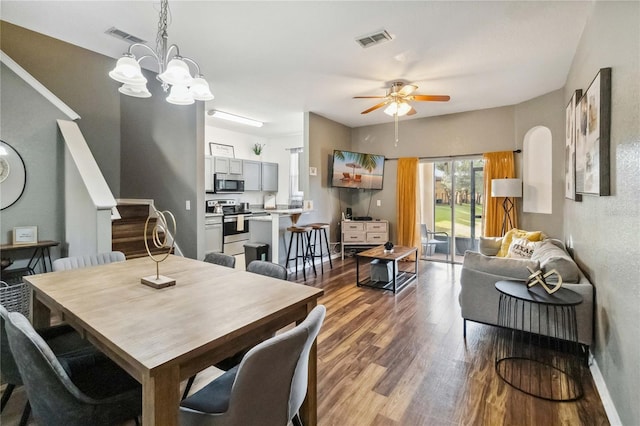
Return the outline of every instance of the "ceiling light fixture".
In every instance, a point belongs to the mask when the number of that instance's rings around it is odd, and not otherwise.
[[[413,108],[404,100],[400,100],[396,99],[389,103],[387,107],[385,108],[384,113],[394,117],[394,126],[395,134],[394,147],[397,148],[399,140],[398,123],[398,117],[406,115]]]
[[[217,110],[212,109],[207,112],[210,116],[217,118],[226,120],[251,126],[256,127],[262,127],[264,123],[260,121],[240,116]]]
[[[162,0],[157,33],[155,50],[145,44],[139,43],[131,44],[127,52],[118,60],[115,68],[108,73],[111,78],[124,84],[119,88],[119,92],[129,96],[144,98],[152,96],[146,87],[147,80],[141,72],[140,62],[144,59],[150,58],[155,60],[158,70],[158,74],[156,78],[160,81],[165,92],[170,92],[166,102],[178,105],[186,105],[193,104],[195,100],[206,101],[214,99],[208,84],[201,74],[199,65],[192,59],[180,56],[179,47],[174,44],[168,46],[167,20],[170,12],[167,0]],[[145,54],[137,59],[133,52],[134,48],[140,48]],[[191,75],[189,64],[195,67],[195,78]]]
[[[403,100],[397,100],[392,102],[385,108],[384,113],[391,116],[396,116],[394,115],[402,116],[406,115],[411,109],[411,107],[408,103]]]

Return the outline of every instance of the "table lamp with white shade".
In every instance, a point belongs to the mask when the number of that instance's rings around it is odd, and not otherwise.
[[[504,197],[503,205],[504,213],[501,235],[503,235],[514,226],[512,222],[510,214],[515,205],[512,198],[517,197],[522,197],[522,180],[517,178],[506,178],[502,179],[492,179],[491,190],[491,197]],[[507,224],[508,223],[509,227],[507,230]]]

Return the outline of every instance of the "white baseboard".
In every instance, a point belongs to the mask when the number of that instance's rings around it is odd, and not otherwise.
[[[595,359],[591,353],[589,353],[590,359],[590,371],[592,376],[609,421],[612,426],[622,425],[621,421],[607,387],[601,372]]]

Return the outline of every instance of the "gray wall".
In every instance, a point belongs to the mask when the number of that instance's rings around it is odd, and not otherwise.
[[[175,215],[177,225],[177,242],[184,255],[191,258],[203,258],[204,238],[203,234],[204,224],[204,113],[203,105],[200,101],[190,106],[172,105],[165,101],[166,95],[155,78],[155,74],[146,73],[149,89],[153,96],[146,99],[136,98],[122,95],[121,102],[122,117],[121,122],[121,197],[126,198],[150,198],[154,200],[156,208],[161,211],[168,210]],[[190,200],[191,210],[186,210],[186,200]]]
[[[453,155],[467,155],[495,151],[513,150],[520,147],[515,139],[515,107],[509,106],[427,118],[407,120],[402,118],[399,123],[399,146],[394,147],[395,134],[393,122],[389,123],[355,128],[352,133],[352,150],[357,151],[384,155],[388,158],[415,157],[445,157]],[[395,239],[396,209],[397,161],[389,160],[385,163],[383,191],[361,191],[353,199],[354,214],[370,216],[381,219],[389,219],[391,226],[391,239]],[[376,206],[377,199],[381,200],[381,207]]]
[[[564,219],[565,239],[573,248],[575,257],[590,277],[596,288],[596,341],[594,349],[595,357],[623,424],[637,424],[640,417],[638,398],[640,391],[640,323],[639,319],[640,293],[639,277],[640,269],[640,200],[640,105],[640,2],[595,2],[593,13],[585,29],[571,66],[564,92],[565,105],[576,88],[586,90],[600,68],[612,67],[611,178],[612,196],[583,196],[583,202],[565,200]]]
[[[528,131],[537,126],[545,126],[551,131],[552,139],[552,158],[547,159],[552,162],[552,214],[522,213],[522,199],[517,204],[520,222],[519,228],[529,230],[543,230],[549,235],[561,239],[563,235],[563,227],[562,214],[564,206],[564,189],[565,169],[564,155],[565,141],[564,114],[565,108],[564,91],[561,89],[533,99],[515,106],[515,138],[518,148],[522,149],[524,138]],[[524,154],[516,156],[518,167],[517,175],[522,176],[522,163],[525,159]]]
[[[313,113],[309,113],[308,120],[308,132],[310,144],[308,150],[309,166],[318,168],[318,176],[308,176],[308,167],[305,174],[309,180],[310,196],[304,195],[314,201],[314,212],[305,217],[305,222],[323,222],[331,224],[330,241],[339,241],[340,230],[338,225],[341,219],[341,213],[346,207],[351,205],[351,192],[355,190],[332,188],[329,183],[331,174],[331,160],[334,149],[350,150],[351,134],[351,128],[338,123]]]
[[[0,105],[0,138],[9,144],[22,156],[26,171],[26,183],[24,192],[17,202],[0,213],[1,243],[12,243],[12,227],[38,225],[38,236],[40,240],[62,241],[64,237],[64,200],[62,192],[63,184],[63,142],[58,136],[57,119],[69,119],[65,115],[3,64],[0,70],[0,84],[2,88],[2,101]],[[10,257],[16,260],[32,254],[29,250],[18,253],[3,253],[3,257]],[[53,258],[59,257],[59,248],[54,248],[51,253]],[[16,262],[14,266],[22,266]]]
[[[115,61],[111,58],[2,21],[0,27],[0,48],[71,108],[81,116],[78,124],[113,194],[117,198],[120,192],[120,107],[118,83],[108,78],[107,73],[115,66]]]

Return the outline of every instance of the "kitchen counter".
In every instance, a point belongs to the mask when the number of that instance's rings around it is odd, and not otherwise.
[[[272,209],[264,210],[252,208],[253,215],[248,219],[256,224],[250,227],[252,242],[261,242],[270,244],[269,250],[271,261],[277,263],[284,265],[286,264],[286,252],[284,243],[286,228],[296,222],[301,214],[313,211],[300,208],[294,209]],[[280,218],[288,218],[281,222]]]

